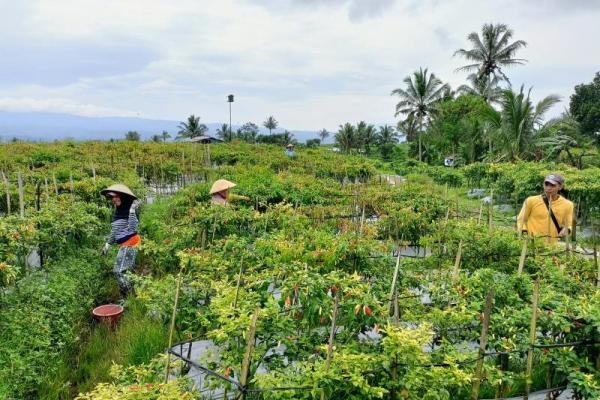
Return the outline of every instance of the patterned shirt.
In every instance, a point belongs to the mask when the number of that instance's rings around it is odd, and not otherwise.
[[[128,219],[123,219],[123,218],[112,221],[111,226],[111,233],[107,239],[107,243],[115,243],[120,244],[126,241],[137,234],[137,230],[139,221],[135,212],[130,212]]]

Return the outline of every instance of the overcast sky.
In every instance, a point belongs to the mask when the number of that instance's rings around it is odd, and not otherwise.
[[[270,114],[288,129],[335,129],[344,122],[394,123],[394,99],[389,93],[402,85],[402,79],[419,67],[426,67],[454,87],[462,83],[466,74],[453,71],[465,62],[452,56],[456,48],[467,47],[466,35],[488,22],[503,22],[515,31],[514,37],[529,42],[517,55],[530,61],[525,65],[506,70],[514,86],[532,87],[536,100],[550,94],[562,95],[564,101],[551,112],[557,114],[566,107],[574,85],[591,80],[600,67],[600,0],[245,0],[200,1],[196,0],[0,0],[0,110],[64,112],[89,116],[130,116],[182,120],[192,113],[201,116],[203,122],[228,122],[229,115],[226,95],[234,93],[233,123],[252,121],[259,124]]]

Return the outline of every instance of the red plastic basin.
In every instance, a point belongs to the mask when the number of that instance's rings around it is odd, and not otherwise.
[[[107,325],[111,328],[114,328],[120,319],[124,309],[123,307],[118,305],[112,304],[106,304],[93,309],[92,313],[101,323],[105,323]]]

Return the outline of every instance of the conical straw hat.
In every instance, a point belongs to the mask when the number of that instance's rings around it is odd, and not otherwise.
[[[125,185],[121,184],[114,184],[105,189],[100,192],[102,195],[106,195],[109,192],[115,192],[128,195],[134,198],[135,199],[137,199],[137,195],[136,197],[131,190]]]
[[[223,179],[218,179],[220,180],[215,181],[212,186],[210,190],[211,195],[234,187],[237,185],[236,184],[227,180]]]

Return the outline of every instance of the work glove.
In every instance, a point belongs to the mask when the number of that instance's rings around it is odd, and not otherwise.
[[[569,228],[567,227],[563,227],[559,233],[559,237],[563,237],[568,236],[569,232]]]
[[[110,244],[109,243],[105,243],[101,251],[102,256],[106,256],[107,255],[110,248]]]
[[[138,209],[141,204],[142,203],[138,200],[134,200],[131,205],[130,208],[130,213],[135,213],[137,209]]]

